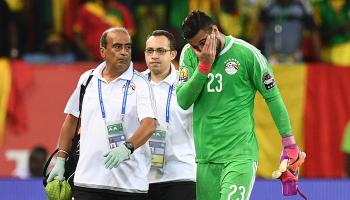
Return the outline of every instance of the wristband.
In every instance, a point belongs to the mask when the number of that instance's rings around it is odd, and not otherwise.
[[[209,73],[211,69],[211,65],[208,63],[204,62],[200,62],[198,66],[198,70],[203,73],[205,74],[209,74]]]

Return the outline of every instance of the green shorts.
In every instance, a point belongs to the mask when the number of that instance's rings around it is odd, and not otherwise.
[[[245,161],[240,160],[238,161],[230,161],[226,163],[197,163],[197,169],[196,192],[197,200],[248,200],[250,196],[255,180],[256,173],[258,162],[256,161],[247,160]]]

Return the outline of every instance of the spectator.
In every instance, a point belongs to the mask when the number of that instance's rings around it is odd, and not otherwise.
[[[316,1],[314,5],[316,11],[315,16],[320,27],[320,32],[323,44],[321,58],[323,61],[335,64],[342,65],[350,66],[350,5],[350,1],[346,0],[325,0],[321,1]]]
[[[302,47],[303,41],[303,34],[305,29],[310,30],[313,47],[314,48],[316,60],[319,56],[320,42],[318,33],[314,21],[312,17],[311,8],[305,1],[299,0],[273,0],[261,9],[260,13],[255,37],[253,37],[252,44],[263,49],[264,53],[271,63],[275,63],[286,62],[290,63],[303,61]]]
[[[32,150],[29,157],[29,173],[30,177],[41,177],[43,171],[44,165],[47,159],[47,151],[44,147],[40,146],[37,146],[32,149]]]
[[[9,7],[8,3],[4,0],[0,0],[0,57],[4,56],[5,57],[10,57],[10,56],[14,58],[18,57],[19,54],[17,46],[17,30],[15,25],[13,21],[13,15]]]
[[[55,33],[53,33],[47,38],[41,52],[33,53],[25,53],[22,58],[26,61],[28,62],[35,63],[68,63],[76,61],[75,60],[75,56],[70,50],[68,43],[62,35]]]

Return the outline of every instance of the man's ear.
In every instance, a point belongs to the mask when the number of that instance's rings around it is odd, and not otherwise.
[[[100,49],[100,54],[103,59],[105,58],[105,49],[106,48],[102,47]]]
[[[174,60],[177,54],[177,52],[178,51],[174,50],[170,52],[171,58],[171,60]]]
[[[216,25],[212,25],[211,29],[212,27],[212,33],[214,33],[216,35],[220,34],[219,33],[218,27]]]

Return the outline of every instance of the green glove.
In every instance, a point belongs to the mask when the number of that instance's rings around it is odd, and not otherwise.
[[[106,169],[113,169],[111,168],[116,167],[123,161],[129,159],[131,152],[124,144],[121,144],[104,155],[105,158],[106,156],[106,159],[104,163]]]
[[[57,157],[56,162],[54,167],[50,173],[48,178],[47,181],[48,183],[52,181],[54,179],[56,179],[60,181],[64,180],[65,164],[65,158],[61,157]]]

